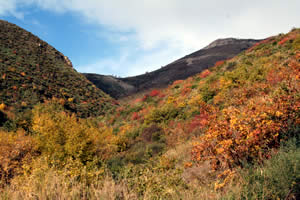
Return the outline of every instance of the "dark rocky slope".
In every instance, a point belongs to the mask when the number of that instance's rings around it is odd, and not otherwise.
[[[154,88],[162,88],[176,80],[184,79],[201,72],[206,69],[213,66],[218,61],[225,60],[231,58],[252,46],[261,40],[226,38],[228,39],[219,39],[213,42],[206,47],[171,63],[159,69],[152,72],[132,77],[120,78],[94,74],[83,74],[98,87],[115,98],[125,97],[136,93]]]

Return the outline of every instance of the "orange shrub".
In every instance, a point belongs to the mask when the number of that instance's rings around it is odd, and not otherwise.
[[[26,163],[29,163],[36,154],[35,143],[33,139],[29,136],[25,136],[25,133],[22,131],[18,131],[17,133],[0,131],[0,161],[1,159],[0,166],[0,183],[2,182],[4,184],[9,182],[13,177],[22,173],[23,172],[22,165]]]
[[[152,90],[149,95],[149,96],[154,97],[159,95],[160,93],[160,91],[158,90]]]
[[[204,78],[211,74],[211,72],[207,69],[205,70],[204,71],[200,73],[199,77],[202,78]]]
[[[284,137],[284,133],[288,130],[290,124],[296,124],[297,117],[296,116],[299,104],[292,96],[281,96],[274,99],[257,98],[250,101],[247,105],[239,109],[232,107],[225,109],[214,119],[210,119],[211,123],[206,134],[201,137],[199,141],[194,147],[192,154],[195,161],[211,160],[212,167],[213,169],[222,168],[231,168],[237,165],[242,165],[243,161],[247,161],[250,162],[256,159],[262,159],[268,156],[268,149],[279,146],[280,138]]]
[[[225,61],[223,60],[221,61],[217,61],[214,66],[215,67],[217,67],[225,63]]]
[[[297,36],[297,34],[290,34],[286,36],[282,39],[280,39],[282,40],[277,43],[280,45],[284,45],[287,41],[295,39]]]
[[[209,121],[208,122],[209,117],[208,113],[204,113],[202,114],[196,115],[189,124],[188,127],[190,128],[188,129],[190,133],[196,129],[201,129],[208,125]]]

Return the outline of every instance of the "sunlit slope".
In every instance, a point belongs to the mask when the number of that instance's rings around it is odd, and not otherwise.
[[[118,112],[107,117],[108,126],[112,126],[117,135],[121,135],[128,144],[124,150],[130,152],[130,148],[135,148],[134,141],[141,143],[140,139],[144,138],[143,142],[157,142],[163,145],[161,151],[192,138],[195,143],[192,153],[194,162],[209,161],[213,169],[224,168],[232,168],[246,162],[250,162],[268,157],[271,149],[279,147],[279,143],[295,134],[299,131],[299,108],[300,104],[299,97],[299,89],[300,29],[295,29],[289,33],[269,38],[258,43],[253,47],[236,57],[216,63],[214,67],[188,79],[176,81],[165,90],[154,90],[138,99],[128,102],[122,107],[118,108]],[[128,136],[124,136],[124,129]]]

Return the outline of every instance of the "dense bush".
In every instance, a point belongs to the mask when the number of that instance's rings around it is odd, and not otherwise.
[[[172,119],[176,118],[179,114],[179,110],[174,107],[170,105],[169,106],[165,106],[161,108],[155,109],[152,112],[145,116],[145,118],[144,123],[148,124],[155,123],[163,123],[167,122]]]
[[[236,191],[232,191],[233,194],[229,195],[228,199],[300,199],[300,153],[299,138],[297,139],[293,138],[287,143],[283,146],[279,152],[270,159],[265,161],[265,165],[259,165],[249,166],[243,170],[240,174],[240,179],[241,185],[239,185],[240,188]]]

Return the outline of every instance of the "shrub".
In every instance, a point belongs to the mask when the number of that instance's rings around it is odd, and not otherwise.
[[[279,45],[283,45],[288,41],[294,40],[296,38],[297,34],[290,34],[281,39],[278,43]]]
[[[202,78],[204,78],[210,75],[212,73],[207,69],[205,70],[204,71],[200,73],[199,77]]]
[[[179,110],[173,106],[171,105],[167,105],[169,106],[163,106],[165,107],[155,109],[152,111],[147,115],[146,114],[144,122],[145,124],[158,123],[165,123],[170,120],[176,118],[179,114]]]
[[[148,155],[146,153],[146,147],[147,145],[143,142],[136,142],[126,153],[125,158],[124,158],[126,162],[129,162],[135,164],[139,164],[143,163],[148,160]]]
[[[207,103],[208,102],[213,99],[216,94],[216,92],[208,87],[209,86],[204,86],[206,87],[202,87],[199,92],[200,92],[201,96],[202,96],[202,100]]]
[[[297,139],[291,139],[287,144],[287,146],[283,146],[278,153],[271,158],[272,159],[266,161],[264,165],[258,165],[250,166],[244,170],[241,174],[242,183],[241,190],[238,194],[232,195],[239,199],[299,199],[300,195],[300,157],[299,138],[297,147]]]
[[[215,67],[221,66],[221,65],[225,63],[225,61],[223,60],[221,61],[217,61],[214,66]]]
[[[29,136],[25,136],[24,131],[19,131],[15,133],[11,132],[6,132],[0,131],[0,161],[1,159],[0,166],[0,186],[9,182],[15,176],[19,175],[23,173],[23,169],[22,168],[23,164],[29,163],[32,161],[33,157],[37,155],[35,144],[34,140]]]
[[[158,90],[152,90],[149,95],[149,96],[154,97],[160,95],[160,91]]]
[[[155,124],[153,124],[143,129],[141,135],[142,140],[146,141],[144,142],[160,141],[160,138],[161,140],[163,134],[164,134],[162,129],[158,126]]]
[[[147,147],[147,153],[152,157],[160,153],[164,150],[166,145],[161,143],[151,143],[153,144],[149,144]]]
[[[209,159],[215,160],[216,161],[211,163],[213,168],[232,168],[238,165],[242,165],[245,161],[250,163],[256,160],[262,160],[269,157],[269,149],[278,148],[280,139],[288,137],[287,131],[288,132],[290,126],[295,126],[297,118],[297,108],[293,105],[297,104],[292,97],[281,96],[268,100],[274,102],[270,104],[264,99],[253,99],[242,109],[238,109],[234,107],[224,108],[220,114],[214,118],[210,119],[211,126],[209,128],[206,134],[202,136],[199,144],[195,146],[193,151],[194,159],[198,161]]]
[[[134,120],[138,120],[139,118],[139,116],[137,112],[134,112],[132,115],[131,119]]]
[[[37,139],[37,144],[39,149],[43,155],[48,157],[50,163],[57,167],[63,167],[66,162],[70,159],[78,160],[84,164],[91,162],[94,158],[92,157],[96,154],[95,144],[92,138],[93,134],[89,132],[90,129],[82,123],[81,124],[74,115],[70,115],[62,111],[59,112],[54,110],[60,110],[60,107],[55,104],[38,105],[33,111],[33,130]],[[48,110],[48,112],[44,111]]]

